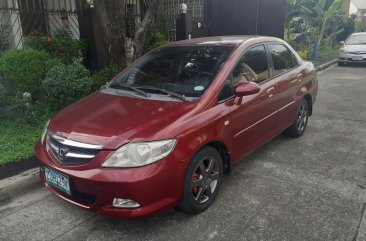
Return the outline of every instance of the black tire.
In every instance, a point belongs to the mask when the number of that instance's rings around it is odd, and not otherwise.
[[[338,62],[338,66],[344,66],[344,63],[342,62]]]
[[[309,104],[307,100],[305,99],[303,99],[301,104],[299,108],[297,113],[296,118],[293,123],[285,132],[286,135],[295,138],[297,138],[303,135],[306,129],[309,117]]]
[[[189,165],[185,177],[184,184],[182,201],[178,209],[190,214],[197,214],[202,212],[208,208],[214,201],[219,191],[223,176],[223,162],[219,153],[214,147],[206,146],[196,153]]]

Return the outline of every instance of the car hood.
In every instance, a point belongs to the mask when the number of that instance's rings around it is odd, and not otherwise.
[[[349,52],[356,52],[360,51],[362,52],[366,52],[366,45],[346,45],[342,48],[346,51]]]
[[[193,102],[156,101],[158,100],[134,98],[119,96],[98,92],[66,108],[53,117],[47,129],[65,138],[76,141],[92,144],[103,145],[103,149],[116,149],[122,145],[134,139],[147,141],[152,140],[174,138],[170,134],[160,130],[174,124],[181,116],[187,117],[187,113],[197,105]]]

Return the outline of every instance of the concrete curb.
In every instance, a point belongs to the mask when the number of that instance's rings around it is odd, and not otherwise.
[[[333,59],[335,60],[332,60],[328,62],[317,67],[316,70],[319,71],[323,70],[331,66],[336,63],[337,63],[337,59]]]
[[[12,198],[24,192],[33,188],[35,188],[42,185],[42,184],[39,177],[39,168],[33,168],[17,175],[1,180],[0,181],[0,205],[11,202]]]

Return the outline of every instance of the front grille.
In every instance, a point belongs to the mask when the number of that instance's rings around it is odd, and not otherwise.
[[[97,196],[86,193],[75,190],[73,190],[72,193],[72,197],[88,205],[91,205],[95,203],[96,201],[96,197]]]
[[[357,51],[355,52],[349,52],[349,54],[353,54],[358,55],[366,54],[366,51]]]
[[[78,142],[66,139],[56,135],[49,131],[48,135],[47,142],[49,146],[52,153],[57,160],[62,163],[71,165],[76,164],[82,164],[90,162],[101,150],[103,146]]]

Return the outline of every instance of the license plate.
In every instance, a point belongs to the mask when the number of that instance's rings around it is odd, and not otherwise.
[[[71,195],[69,180],[69,178],[52,169],[50,169],[46,167],[44,167],[45,173],[45,178],[47,183],[52,186],[70,195]]]
[[[363,60],[363,56],[354,56],[353,55],[352,60],[356,60],[361,61]]]

